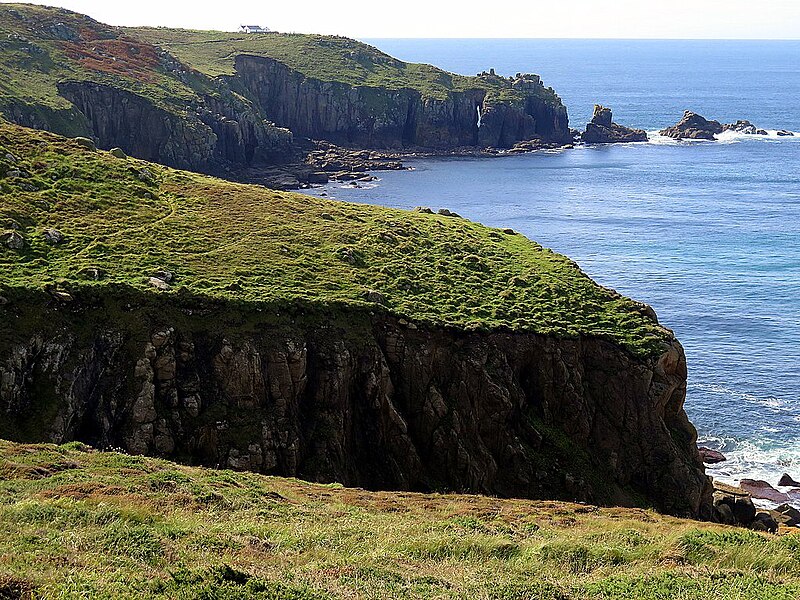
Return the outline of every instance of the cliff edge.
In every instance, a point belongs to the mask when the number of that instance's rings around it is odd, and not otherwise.
[[[24,441],[80,441],[202,464],[382,489],[455,490],[510,496],[575,499],[605,504],[648,505],[673,514],[707,516],[710,489],[695,444],[696,433],[683,411],[687,365],[679,342],[656,322],[652,310],[595,284],[572,262],[509,230],[491,229],[457,217],[334,202],[236,184],[95,150],[89,140],[71,140],[3,123],[0,127],[1,220],[0,253],[0,437]]]

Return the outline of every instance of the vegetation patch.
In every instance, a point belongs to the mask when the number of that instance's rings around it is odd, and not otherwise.
[[[520,600],[703,600],[710,598],[745,600],[794,600],[800,593],[800,535],[776,536],[668,517],[637,509],[610,509],[550,501],[508,500],[477,496],[374,492],[258,475],[183,466],[156,459],[95,451],[84,446],[23,445],[0,441],[0,458],[39,469],[66,460],[77,466],[41,480],[4,472],[0,479],[0,598],[213,599],[327,600],[333,598],[405,599],[414,598]],[[62,491],[90,485],[107,492],[65,498]],[[187,502],[187,492],[216,495],[215,502]]]
[[[658,354],[670,334],[645,315],[640,305],[594,283],[571,261],[519,235],[509,235],[467,220],[308,197],[239,184],[96,151],[82,142],[0,123],[0,225],[15,241],[0,244],[0,295],[9,301],[0,311],[29,306],[32,291],[50,296],[52,304],[66,309],[88,303],[141,294],[176,305],[190,301],[248,306],[249,310],[300,311],[306,306],[341,315],[343,309],[386,312],[422,324],[471,330],[499,330],[529,332],[574,339],[586,336],[605,338],[643,356]],[[382,241],[388,233],[399,241],[392,245]]]

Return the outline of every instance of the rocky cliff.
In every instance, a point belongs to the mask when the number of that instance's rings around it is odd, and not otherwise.
[[[673,339],[652,359],[637,359],[610,342],[597,339],[565,340],[530,334],[476,333],[416,326],[396,318],[359,312],[344,315],[235,312],[221,305],[209,311],[187,303],[181,308],[126,295],[118,298],[76,298],[68,305],[41,298],[2,307],[5,334],[0,349],[0,437],[16,440],[63,442],[76,439],[102,447],[120,447],[129,452],[169,457],[192,463],[341,483],[375,489],[456,490],[506,496],[576,499],[609,504],[651,504],[672,514],[705,516],[709,493],[694,443],[696,435],[683,410],[687,368],[681,346]]]
[[[467,78],[426,66],[406,64],[358,42],[344,38],[299,35],[239,36],[230,33],[156,29],[128,30],[110,27],[83,15],[64,10],[15,4],[0,6],[0,65],[10,76],[0,109],[7,120],[61,134],[93,137],[100,148],[120,147],[130,155],[176,167],[217,174],[298,160],[300,151],[291,134],[358,147],[383,148],[421,147],[432,150],[450,150],[462,147],[510,147],[516,142],[534,139],[556,144],[569,142],[567,111],[553,91],[545,88],[537,76]],[[231,72],[213,66],[215,61],[232,61]],[[160,44],[181,50],[179,59]],[[351,77],[359,68],[367,72],[363,77]],[[207,42],[195,38],[211,34]]]
[[[518,76],[510,86],[520,94],[518,100],[505,102],[491,100],[486,89],[479,88],[448,92],[444,98],[425,96],[419,90],[356,86],[309,77],[271,58],[258,56],[240,55],[235,58],[236,76],[231,80],[234,87],[238,81],[259,104],[270,119],[302,136],[353,146],[385,148],[419,147],[444,150],[467,146],[507,148],[519,141],[541,138],[548,141],[565,143],[570,139],[566,107],[540,96],[544,88],[537,76]]]
[[[509,229],[492,229],[459,217],[447,209],[406,211],[308,197],[225,181],[97,150],[89,139],[69,139],[0,122],[0,437],[30,441],[81,441],[190,462],[386,489],[462,490],[512,496],[590,500],[599,503],[654,506],[679,515],[706,516],[710,499],[693,429],[683,410],[687,370],[681,347],[649,308],[596,284],[573,262]]]

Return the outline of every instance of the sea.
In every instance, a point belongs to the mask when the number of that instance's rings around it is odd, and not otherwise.
[[[596,281],[653,306],[663,324],[673,330],[686,350],[689,372],[686,412],[699,431],[699,444],[723,451],[728,460],[707,469],[716,478],[736,485],[742,478],[763,479],[775,485],[783,472],[800,479],[800,137],[778,137],[776,130],[800,132],[800,41],[533,40],[375,39],[365,41],[402,60],[432,64],[468,76],[493,67],[499,75],[534,72],[556,90],[568,108],[571,127],[582,128],[591,117],[595,102],[612,107],[615,121],[652,132],[648,143],[601,146],[488,158],[437,158],[408,160],[411,171],[377,173],[378,181],[356,187],[334,183],[310,192],[343,200],[405,208],[418,206],[445,207],[475,221],[497,227],[510,227],[573,259]],[[769,133],[760,137],[725,133],[718,142],[680,142],[659,136],[656,131],[677,122],[687,108],[724,123],[746,118]]]

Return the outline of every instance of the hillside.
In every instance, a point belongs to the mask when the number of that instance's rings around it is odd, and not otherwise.
[[[90,150],[71,140],[0,123],[1,218],[16,221],[26,242],[21,250],[0,249],[0,265],[5,296],[54,285],[77,294],[80,289],[124,286],[147,293],[261,304],[314,303],[324,306],[379,310],[422,323],[475,330],[504,329],[568,337],[595,336],[610,339],[643,356],[658,350],[667,333],[645,315],[641,306],[593,283],[573,262],[513,232],[490,229],[464,219],[343,203],[242,185]],[[148,279],[158,270],[174,272],[174,281],[167,292],[156,292]],[[43,237],[45,229],[56,229],[64,235],[64,242],[53,246]],[[92,280],[95,270],[103,274],[101,281]]]
[[[523,140],[556,145],[570,141],[566,109],[557,96],[534,75],[508,79],[496,76],[460,77],[429,66],[404,63],[359,42],[343,38],[306,35],[240,36],[220,32],[156,29],[124,29],[107,26],[83,15],[60,9],[22,4],[1,4],[0,9],[0,114],[14,123],[64,134],[90,136],[103,148],[119,147],[134,156],[175,167],[216,174],[302,161],[301,139],[323,140],[355,148],[427,149],[446,152],[457,148],[510,147]]]
[[[310,78],[356,86],[364,86],[394,90],[413,89],[422,93],[423,97],[445,100],[450,92],[483,89],[489,91],[489,100],[525,103],[525,94],[513,87],[507,78],[487,75],[476,77],[453,74],[427,64],[407,63],[394,58],[367,44],[343,37],[308,34],[291,34],[277,33],[251,35],[239,33],[162,28],[125,28],[133,36],[165,49],[189,66],[211,77],[236,74],[235,60],[238,55],[251,55],[273,59]],[[561,101],[553,89],[542,87],[535,91],[554,104]]]
[[[685,415],[686,361],[679,343],[653,319],[652,310],[593,283],[573,262],[509,230],[491,229],[458,217],[341,203],[228,182],[95,150],[89,140],[71,140],[3,123],[0,127],[0,214],[4,228],[0,242],[0,408],[0,436],[19,441],[82,441],[211,466],[216,465],[380,489],[461,490],[512,496],[593,500],[598,503],[653,506],[678,515],[710,516],[710,488],[695,445],[696,433]]]
[[[380,493],[264,476],[181,466],[161,460],[94,451],[81,444],[31,446],[0,442],[0,598],[193,598],[240,599],[417,598],[517,600],[699,600],[709,598],[760,600],[790,600],[800,596],[800,539],[797,534],[781,537],[672,518],[637,509],[605,509],[568,503],[500,499],[477,496]]]

